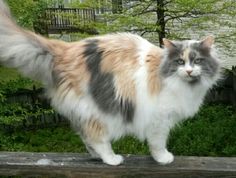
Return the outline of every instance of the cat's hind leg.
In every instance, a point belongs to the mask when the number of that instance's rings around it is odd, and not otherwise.
[[[83,122],[81,126],[81,136],[84,141],[89,152],[93,157],[100,157],[103,161],[105,163],[111,165],[118,165],[122,163],[123,162],[123,158],[121,155],[117,155],[113,152],[110,141],[108,135],[106,126],[99,121],[99,120],[93,118],[91,119]]]

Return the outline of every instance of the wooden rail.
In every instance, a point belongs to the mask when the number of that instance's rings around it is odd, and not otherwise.
[[[63,153],[36,153],[14,152],[0,152],[0,176],[11,176],[34,177],[52,177],[91,178],[122,178],[155,178],[159,177],[172,178],[202,178],[206,177],[217,178],[236,178],[236,157],[229,158],[221,157],[212,158],[214,157],[176,157],[174,163],[164,166],[158,165],[150,156],[132,156],[126,155],[124,164],[117,166],[111,166],[103,164],[101,160],[91,159],[87,154]]]
[[[47,8],[42,16],[42,13],[41,16],[35,25],[36,31],[39,31],[40,33],[55,34],[65,32],[69,33],[74,32],[80,32],[97,33],[96,30],[91,28],[91,24],[90,26],[88,25],[95,21],[95,10],[93,9],[89,9],[69,8]]]

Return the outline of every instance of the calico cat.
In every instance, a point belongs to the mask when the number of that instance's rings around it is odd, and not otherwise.
[[[0,63],[6,66],[16,68],[28,77],[42,81],[45,86],[48,97],[51,101],[52,106],[61,114],[68,118],[76,132],[81,136],[91,156],[102,158],[103,162],[112,165],[120,165],[123,161],[123,157],[114,153],[110,142],[128,134],[136,136],[141,140],[147,140],[153,158],[161,164],[171,163],[175,157],[165,147],[170,129],[177,123],[194,115],[198,110],[208,89],[216,82],[220,75],[221,64],[214,52],[213,45],[214,41],[213,37],[209,36],[203,40],[172,41],[164,39],[164,49],[157,47],[136,34],[124,33],[112,34],[84,39],[78,42],[69,43],[45,38],[34,33],[20,28],[11,18],[9,10],[4,1],[0,0]]]

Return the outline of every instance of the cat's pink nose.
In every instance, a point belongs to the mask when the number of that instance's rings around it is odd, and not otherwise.
[[[189,76],[192,72],[192,70],[186,70],[186,71],[188,74]]]

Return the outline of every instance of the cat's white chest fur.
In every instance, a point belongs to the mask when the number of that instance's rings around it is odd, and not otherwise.
[[[142,140],[146,138],[149,131],[149,128],[154,127],[157,129],[164,129],[163,126],[172,127],[177,123],[183,120],[193,116],[198,110],[203,101],[204,96],[208,88],[207,86],[191,86],[185,82],[177,78],[169,78],[168,80],[164,81],[163,86],[159,94],[155,96],[152,96],[143,94],[145,90],[143,86],[139,88],[141,91],[137,97],[137,108],[135,118],[133,124],[132,131],[136,136]]]
[[[164,82],[163,88],[157,98],[157,109],[159,110],[159,114],[157,111],[157,115],[170,115],[174,122],[177,122],[192,116],[197,112],[202,102],[208,88],[208,86],[200,85],[192,85],[178,78],[173,77],[168,79]]]

